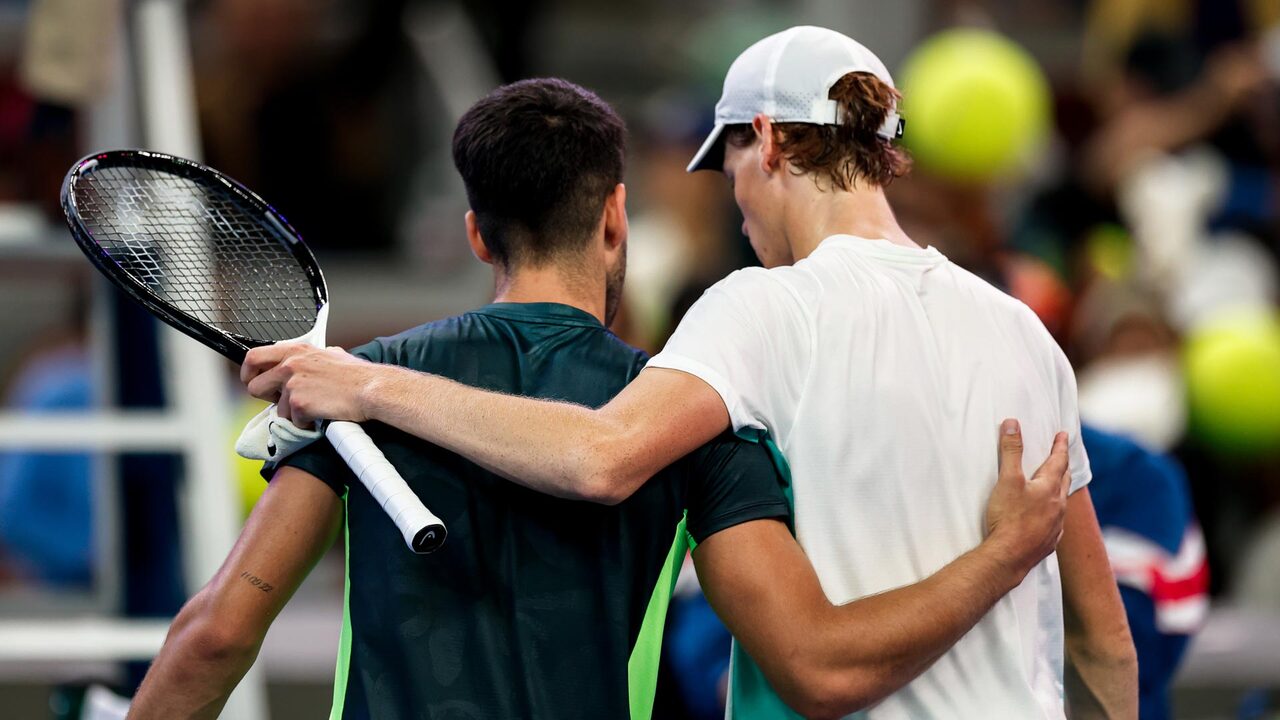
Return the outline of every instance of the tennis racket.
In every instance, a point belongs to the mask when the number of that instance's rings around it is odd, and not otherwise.
[[[76,242],[98,270],[156,317],[240,364],[250,348],[288,340],[306,340],[322,347],[328,310],[326,284],[313,254],[283,217],[254,193],[220,172],[189,160],[149,151],[121,150],[93,154],[73,165],[60,191],[63,210]],[[324,433],[350,468],[390,517],[414,553],[426,554],[439,548],[447,535],[443,522],[430,512],[357,423],[335,421],[326,423]]]

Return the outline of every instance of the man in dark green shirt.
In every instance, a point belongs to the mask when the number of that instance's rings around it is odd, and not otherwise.
[[[658,474],[626,499],[603,493],[576,500],[529,492],[446,450],[375,422],[367,429],[411,486],[449,526],[449,542],[431,557],[409,554],[394,526],[327,444],[318,443],[290,457],[275,474],[222,569],[180,612],[133,705],[134,718],[214,717],[251,663],[272,620],[346,522],[348,549],[347,609],[334,694],[335,718],[648,718],[651,714],[663,612],[688,539],[698,542],[693,555],[710,600],[783,698],[805,716],[840,716],[885,696],[925,669],[1052,549],[1062,529],[1066,456],[1061,446],[1029,481],[1022,476],[1019,435],[1000,436],[1001,470],[988,513],[989,536],[981,545],[920,583],[833,608],[811,566],[788,531],[785,493],[766,447],[721,436]],[[495,268],[495,304],[364,346],[353,372],[376,363],[441,374],[471,386],[597,406],[609,401],[642,369],[646,358],[606,331],[621,294],[627,233],[621,120],[597,96],[562,80],[531,80],[499,88],[463,115],[454,137],[454,159],[468,190],[467,236],[475,255]],[[279,401],[282,413],[307,423],[307,406],[289,399],[290,392],[315,395],[304,366],[289,361],[261,376],[247,363],[241,377]]]
[[[726,435],[671,466],[626,501],[614,506],[553,498],[510,483],[452,453],[376,423],[369,434],[412,487],[446,523],[451,534],[444,548],[428,557],[408,553],[379,505],[327,443],[316,443],[287,459],[288,465],[308,472],[346,497],[348,576],[346,611],[335,690],[335,709],[341,717],[573,718],[626,717],[629,705],[636,717],[648,717],[655,688],[662,629],[671,589],[686,551],[686,529],[696,542],[743,521],[790,516],[781,483],[765,448]],[[368,360],[441,374],[475,387],[601,406],[638,374],[648,358],[619,340],[588,312],[563,303],[498,303],[365,345],[354,352]]]

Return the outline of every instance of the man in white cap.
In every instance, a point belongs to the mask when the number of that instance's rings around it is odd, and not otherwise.
[[[728,428],[768,443],[790,474],[796,533],[832,603],[850,602],[922,581],[984,540],[984,507],[997,474],[996,432],[1017,435],[1019,417],[1030,459],[1046,455],[1057,430],[1067,432],[1071,471],[1066,527],[1058,552],[1038,565],[948,650],[939,647],[936,661],[907,685],[864,710],[868,718],[1062,718],[1066,697],[1074,717],[1136,717],[1136,664],[1128,629],[1088,496],[1089,466],[1080,439],[1074,376],[1066,359],[1030,309],[909,239],[895,221],[882,187],[906,171],[907,159],[891,142],[901,131],[891,77],[881,62],[861,44],[831,30],[797,26],[748,47],[729,69],[713,132],[689,167],[722,170],[733,185],[747,234],[764,267],[737,271],[713,287],[692,307],[666,346],[619,395],[599,409],[483,392],[434,376],[360,363],[341,352],[279,346],[252,351],[241,373],[255,395],[275,399],[285,387],[294,419],[322,418],[382,421],[473,459],[513,481],[555,495],[618,503],[662,468]],[[734,718],[792,717],[767,680],[785,660],[755,651],[748,631],[777,594],[776,577],[744,575],[723,558],[762,538],[760,523],[744,523],[701,544],[695,559],[713,604],[746,647],[735,648],[729,711]],[[751,599],[749,603],[717,603],[726,592]]]

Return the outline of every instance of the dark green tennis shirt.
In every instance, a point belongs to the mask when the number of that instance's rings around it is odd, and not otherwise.
[[[612,507],[545,496],[513,484],[450,452],[378,423],[366,429],[413,489],[448,526],[448,541],[428,557],[411,554],[391,521],[327,443],[316,443],[286,460],[322,480],[347,499],[347,581],[344,626],[335,680],[333,717],[392,719],[647,718],[651,715],[664,615],[690,534],[696,542],[732,525],[760,518],[790,518],[781,479],[764,447],[723,435],[660,473],[624,502]],[[368,359],[429,372],[480,388],[596,406],[605,404],[641,371],[648,357],[620,341],[589,314],[562,304],[495,304],[367,344],[354,352]]]

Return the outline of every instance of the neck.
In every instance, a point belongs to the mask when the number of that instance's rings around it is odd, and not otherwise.
[[[553,263],[545,266],[517,268],[508,273],[495,267],[495,302],[523,303],[559,303],[580,309],[594,316],[603,324],[605,320],[605,289],[602,274],[570,271]],[[595,281],[588,280],[588,276],[600,277]]]
[[[882,188],[876,187],[856,186],[852,191],[817,187],[809,176],[800,176],[796,194],[798,200],[787,214],[787,237],[795,260],[803,259],[813,252],[825,238],[841,234],[870,239],[885,239],[892,243],[917,248],[921,247],[911,240],[898,224]]]

